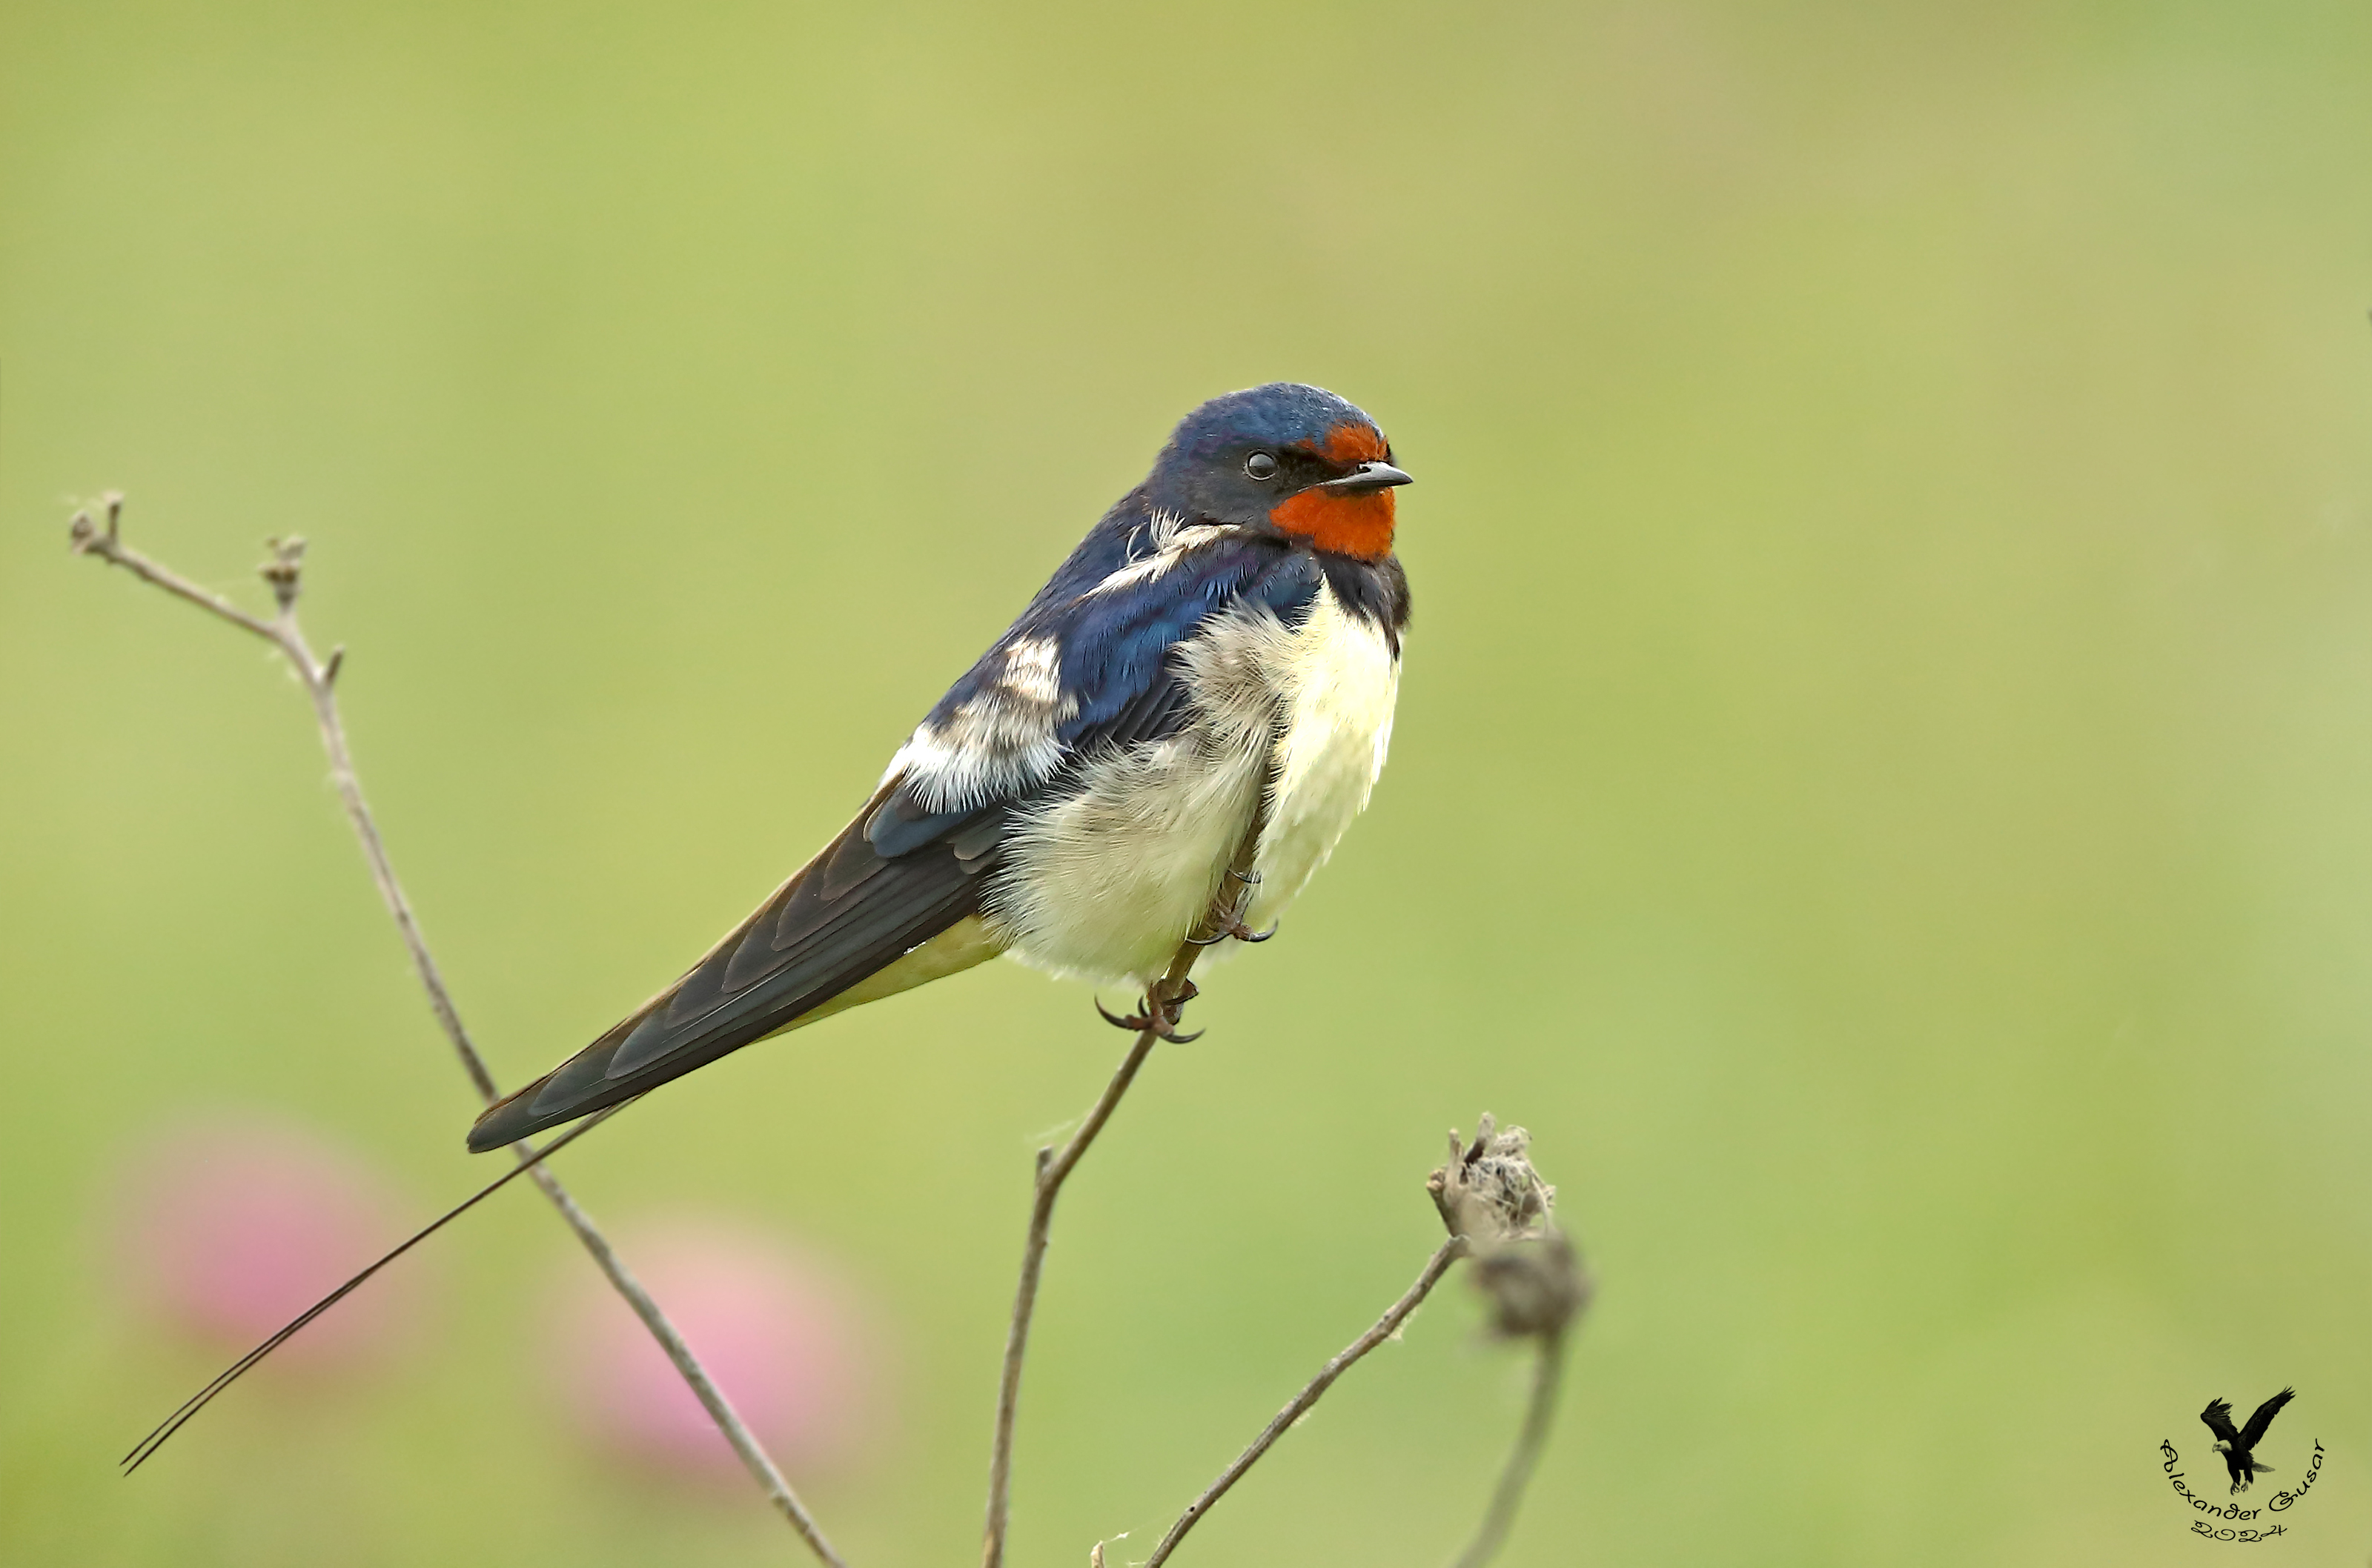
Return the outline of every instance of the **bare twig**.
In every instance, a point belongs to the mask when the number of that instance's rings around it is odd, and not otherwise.
[[[1350,1367],[1393,1335],[1467,1249],[1465,1237],[1453,1236],[1435,1251],[1413,1283],[1369,1330],[1327,1363],[1300,1392],[1287,1403],[1251,1444],[1184,1510],[1141,1568],[1157,1568],[1210,1509]]]
[[[989,1499],[984,1530],[983,1568],[1000,1568],[1008,1525],[1013,1439],[1020,1382],[1054,1206],[1062,1185],[1110,1117],[1159,1037],[1149,1028],[1139,1033],[1123,1061],[1083,1123],[1058,1155],[1050,1145],[1037,1151],[1035,1196],[1002,1367],[993,1443]]]
[[[1533,1386],[1522,1428],[1476,1534],[1453,1568],[1482,1568],[1503,1544],[1550,1432],[1571,1327],[1589,1303],[1593,1288],[1569,1239],[1551,1220],[1556,1191],[1542,1180],[1529,1158],[1529,1134],[1521,1127],[1498,1128],[1494,1118],[1485,1112],[1471,1145],[1450,1132],[1448,1163],[1429,1176],[1427,1188],[1448,1229],[1468,1237],[1475,1259],[1472,1279],[1491,1307],[1491,1330],[1503,1339],[1531,1341],[1535,1347]]]
[[[84,511],[76,513],[69,529],[73,550],[119,567],[273,645],[288,660],[310,699],[337,792],[379,892],[402,938],[430,1005],[478,1093],[488,1104],[501,1098],[497,1086],[460,1018],[395,873],[355,773],[333,691],[345,651],[335,648],[326,661],[316,658],[296,617],[305,542],[297,538],[270,541],[271,556],[260,571],[273,593],[278,614],[266,621],[123,544],[119,535],[123,497],[112,492],[102,499],[103,527]],[[625,1266],[609,1241],[555,1176],[538,1163],[530,1176],[564,1217],[616,1290],[645,1324],[758,1483],[819,1559],[832,1568],[846,1568],[786,1481],[653,1298]],[[513,1145],[514,1156],[528,1162],[533,1151],[524,1143]]]
[[[1497,1551],[1513,1523],[1518,1504],[1549,1435],[1564,1365],[1566,1335],[1561,1328],[1538,1336],[1532,1390],[1522,1428],[1476,1536],[1456,1561],[1452,1568],[1482,1568]]]
[[[1158,1568],[1214,1505],[1351,1366],[1396,1332],[1457,1260],[1477,1258],[1476,1281],[1492,1305],[1494,1331],[1504,1337],[1535,1339],[1539,1348],[1533,1392],[1523,1428],[1479,1532],[1455,1568],[1480,1568],[1503,1541],[1548,1434],[1562,1368],[1565,1330],[1587,1302],[1589,1288],[1570,1244],[1549,1222],[1556,1191],[1541,1179],[1527,1156],[1529,1134],[1518,1126],[1502,1132],[1485,1112],[1471,1147],[1452,1131],[1447,1164],[1431,1173],[1425,1186],[1449,1234],[1410,1288],[1368,1331],[1331,1360],[1173,1524],[1141,1568]]]
[[[1251,903],[1258,878],[1253,867],[1264,819],[1269,782],[1264,778],[1258,807],[1221,883],[1229,895],[1199,930],[1181,943],[1164,975],[1148,989],[1146,1014],[1153,1021],[1139,1032],[1117,1071],[1079,1127],[1058,1152],[1049,1144],[1037,1150],[1034,1200],[1001,1373],[984,1534],[983,1568],[1001,1568],[1008,1527],[1013,1442],[1020,1382],[1054,1207],[1062,1187],[1111,1115],[1164,1031],[1161,1017],[1195,993],[1188,977],[1198,958],[1217,935],[1238,930]]]

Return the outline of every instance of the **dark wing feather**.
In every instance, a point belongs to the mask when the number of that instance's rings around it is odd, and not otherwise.
[[[2231,1407],[2228,1401],[2219,1398],[2212,1401],[2202,1413],[2201,1419],[2209,1428],[2215,1438],[2227,1444],[2237,1444],[2240,1439],[2231,1422]]]
[[[2296,1396],[2293,1388],[2286,1387],[2256,1409],[2241,1433],[2241,1444],[2252,1449],[2263,1437],[2275,1416]]]
[[[775,1031],[978,911],[983,874],[993,866],[999,810],[974,811],[945,821],[924,841],[906,834],[902,853],[884,856],[868,840],[866,830],[884,797],[878,796],[834,841],[679,981],[552,1072],[488,1109],[470,1132],[469,1147],[482,1153],[635,1096]]]

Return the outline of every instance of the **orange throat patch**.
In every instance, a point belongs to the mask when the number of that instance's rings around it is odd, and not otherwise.
[[[1271,521],[1285,532],[1309,540],[1317,550],[1376,561],[1390,552],[1395,524],[1395,492],[1389,488],[1365,494],[1345,495],[1308,489],[1286,499],[1268,514]],[[1319,449],[1331,461],[1346,466],[1388,459],[1389,447],[1378,431],[1366,424],[1349,423],[1333,426]]]
[[[1312,489],[1290,496],[1269,513],[1270,521],[1287,533],[1308,540],[1317,550],[1376,561],[1390,552],[1395,526],[1395,493],[1391,488],[1349,496]]]

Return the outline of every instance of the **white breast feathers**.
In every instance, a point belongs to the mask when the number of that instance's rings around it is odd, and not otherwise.
[[[1190,718],[1180,733],[1154,743],[1086,758],[1081,786],[1013,825],[1004,842],[1004,865],[988,898],[987,921],[1024,963],[1099,982],[1144,981],[1159,973],[1210,907],[1227,862],[1247,830],[1263,778],[1275,776],[1257,864],[1262,878],[1250,916],[1255,925],[1273,920],[1304,886],[1367,799],[1385,759],[1397,689],[1398,660],[1380,628],[1345,612],[1323,586],[1299,626],[1289,627],[1263,608],[1232,610],[1177,649],[1190,696]]]

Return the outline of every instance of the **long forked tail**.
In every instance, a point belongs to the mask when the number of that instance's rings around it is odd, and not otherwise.
[[[232,1384],[277,1348],[401,1256],[490,1196],[624,1108],[622,1103],[599,1113],[521,1159],[519,1163],[378,1259],[236,1361],[153,1429],[119,1462],[127,1476],[141,1467],[157,1449]]]

